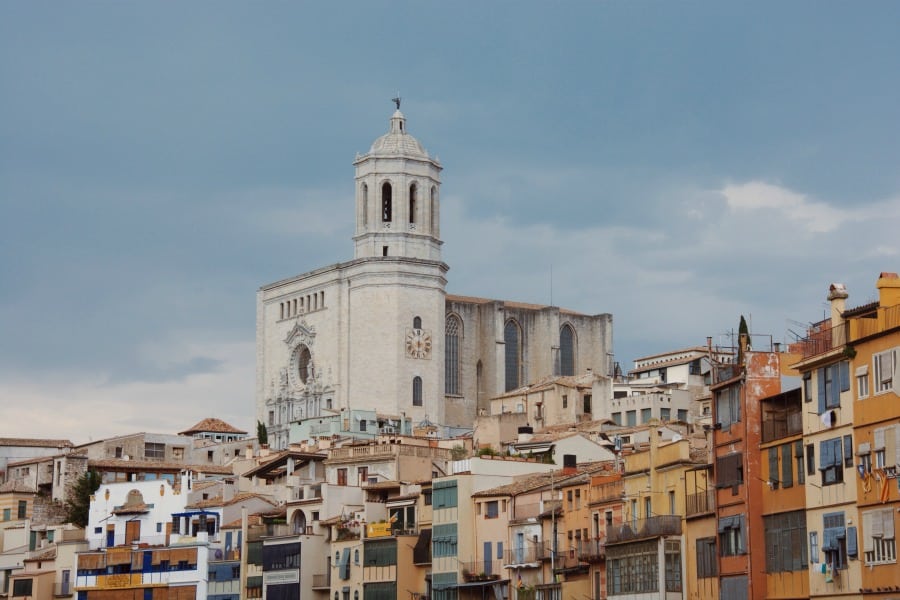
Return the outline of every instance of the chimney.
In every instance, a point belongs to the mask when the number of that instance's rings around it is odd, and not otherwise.
[[[845,302],[849,295],[844,284],[840,283],[831,283],[827,298],[830,302],[831,312],[830,320],[831,324],[832,347],[838,347],[846,343],[847,338],[842,314],[845,309]]]
[[[573,475],[577,473],[577,462],[576,455],[572,454],[563,454],[563,475]]]
[[[517,443],[525,443],[531,441],[533,438],[533,427],[529,426],[519,426],[518,429]]]
[[[884,308],[900,304],[900,280],[897,273],[891,272],[881,272],[875,287],[879,290],[879,304],[881,308]]]

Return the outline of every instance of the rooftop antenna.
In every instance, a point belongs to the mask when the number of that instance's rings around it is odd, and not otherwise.
[[[392,102],[394,102],[396,106],[396,109],[399,110],[400,108],[401,101],[401,97],[399,92],[398,90],[396,97],[392,98]]]
[[[550,269],[550,306],[553,306],[553,267],[551,262]]]

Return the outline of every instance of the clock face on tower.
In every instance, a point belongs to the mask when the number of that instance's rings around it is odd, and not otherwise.
[[[431,354],[432,340],[430,332],[422,329],[408,329],[405,340],[406,353],[407,357],[419,359],[429,359]]]

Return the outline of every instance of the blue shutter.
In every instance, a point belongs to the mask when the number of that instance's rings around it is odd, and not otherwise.
[[[840,406],[840,395],[843,386],[840,383],[840,371],[839,364],[830,365],[831,373],[831,397],[829,405],[832,408]]]
[[[858,556],[857,528],[855,527],[848,527],[846,531],[847,533],[846,541],[846,545],[847,553],[849,557],[854,557]]]
[[[833,447],[830,441],[823,441],[820,445],[820,469],[824,470],[833,465]]]
[[[842,392],[850,390],[850,382],[849,365],[849,361],[841,361],[839,364],[839,368],[840,390]]]
[[[825,372],[823,368],[817,369],[817,387],[818,409],[818,414],[820,415],[825,412],[826,407],[825,386]]]

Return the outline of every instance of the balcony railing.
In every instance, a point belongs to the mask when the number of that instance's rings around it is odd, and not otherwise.
[[[602,502],[613,501],[617,500],[621,501],[622,495],[624,488],[623,483],[620,479],[619,481],[605,483],[591,486],[589,500],[591,504]]]
[[[72,582],[58,583],[54,583],[54,597],[64,597],[71,596],[74,592],[74,587]]]
[[[597,562],[605,558],[605,549],[606,541],[603,537],[602,539],[594,539],[582,540],[577,546],[577,551],[579,560],[590,563]]]
[[[331,583],[330,572],[325,574],[313,574],[312,579],[312,588],[317,589],[330,588]]]
[[[687,516],[689,516],[711,512],[715,509],[715,489],[709,489],[697,493],[687,494],[685,507]]]
[[[858,318],[851,320],[854,324],[854,339],[858,339],[897,327],[900,327],[900,305],[878,309],[878,318]]]
[[[460,562],[461,572],[464,581],[485,581],[499,579],[502,572],[499,564],[493,561],[476,561]]]
[[[804,360],[811,357],[826,353],[835,348],[839,348],[849,341],[848,323],[844,322],[832,327],[830,320],[818,322],[809,327],[806,338],[802,339],[791,345],[792,351],[799,351]]]
[[[611,544],[635,540],[658,537],[666,535],[680,535],[682,531],[681,516],[676,515],[650,517],[645,519],[632,520],[626,523],[608,526],[607,531],[607,544]]]
[[[797,434],[802,432],[802,410],[793,410],[788,412],[783,411],[768,413],[769,418],[764,418],[762,425],[762,441],[767,442]]]
[[[528,543],[528,545],[521,548],[515,548],[505,551],[504,565],[521,565],[539,562],[545,558],[546,552],[543,544]]]

